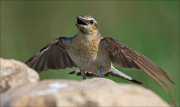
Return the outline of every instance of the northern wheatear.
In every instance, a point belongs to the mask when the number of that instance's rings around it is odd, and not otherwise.
[[[133,82],[141,84],[141,82],[135,80],[131,77],[119,71],[112,66],[112,64],[118,65],[125,68],[135,68],[143,71],[147,74],[164,88],[168,90],[168,91],[172,89],[173,82],[167,74],[159,67],[149,59],[144,56],[138,52],[132,49],[117,41],[112,38],[108,37],[102,37],[98,29],[98,25],[96,20],[90,16],[78,16],[76,25],[78,29],[78,31],[76,35],[72,37],[60,37],[56,39],[41,49],[26,62],[26,64],[39,72],[44,70],[51,69],[61,69],[69,67],[75,67],[79,69],[83,79],[86,79],[86,74],[92,74],[96,76],[102,77],[107,74],[111,74]]]

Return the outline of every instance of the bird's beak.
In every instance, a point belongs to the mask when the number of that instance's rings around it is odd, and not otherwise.
[[[89,24],[85,21],[87,20],[85,20],[80,16],[76,17],[77,19],[77,25],[86,25]]]

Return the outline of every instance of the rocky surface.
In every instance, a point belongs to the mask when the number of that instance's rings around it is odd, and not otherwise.
[[[143,106],[170,106],[153,92],[138,85],[128,84],[119,84],[112,81],[108,79],[100,78],[96,78],[79,81],[67,80],[46,80],[38,81],[38,74],[33,70],[29,68],[24,64],[14,60],[10,60],[0,59],[1,65],[1,76],[0,81],[1,97],[0,106],[5,107],[22,107],[26,106],[31,107],[48,107],[71,106],[80,106],[84,107],[89,106],[129,106],[127,107],[136,106],[136,107]]]
[[[39,75],[36,73],[37,72],[27,66],[23,63],[15,60],[8,60],[0,58],[0,93],[4,92],[11,88],[24,84],[26,84],[30,82],[37,82],[39,79]]]
[[[3,99],[2,102],[2,106],[13,106],[11,107],[27,106],[31,107],[38,106],[48,107],[71,106],[164,106],[168,107],[167,106],[169,105],[165,102],[159,97],[154,93],[151,91],[136,85],[129,85],[117,84],[110,80],[101,78],[96,78],[78,82],[79,81],[57,80],[45,80],[37,83],[33,83],[12,89],[2,95]]]

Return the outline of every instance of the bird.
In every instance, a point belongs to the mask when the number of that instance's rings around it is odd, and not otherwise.
[[[34,69],[39,73],[46,70],[51,69],[77,68],[77,74],[82,76],[83,79],[87,79],[88,76],[104,77],[109,74],[139,84],[143,83],[129,76],[115,68],[114,65],[116,65],[126,69],[132,68],[143,71],[153,80],[166,90],[168,91],[173,90],[173,86],[174,82],[172,80],[165,71],[152,61],[139,52],[130,48],[124,44],[116,40],[111,37],[106,37],[102,36],[99,30],[98,22],[91,16],[87,15],[83,15],[76,17],[76,22],[77,32],[74,36],[70,37],[59,37],[54,40],[42,48],[25,62],[28,66]]]

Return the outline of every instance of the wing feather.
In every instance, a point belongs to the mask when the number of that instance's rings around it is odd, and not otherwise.
[[[45,46],[41,49],[28,60],[25,63],[32,68],[39,72],[44,70],[51,69],[61,69],[69,67],[76,67],[76,66],[70,57],[66,50],[66,46],[63,44],[62,40],[67,40],[67,38],[65,39],[65,37],[61,37],[56,39],[51,43],[49,43],[49,44]]]
[[[149,59],[145,57],[145,56],[138,52],[129,48],[123,44],[120,43],[112,38],[108,37],[106,37],[102,39],[100,43],[101,47],[102,47],[108,52],[111,59],[112,63],[119,65],[125,68],[134,68],[142,70],[147,74],[161,86],[168,91],[172,91],[172,86],[174,83],[166,73],[159,67]]]

